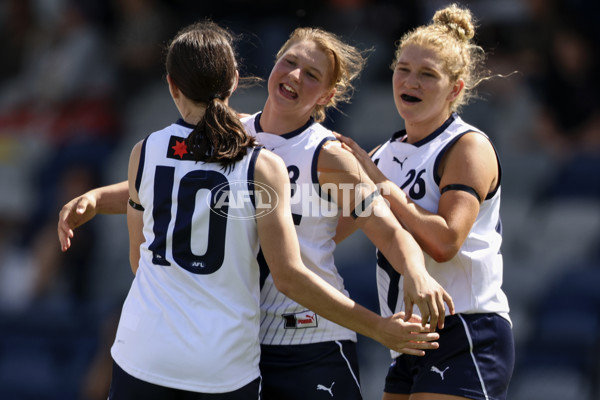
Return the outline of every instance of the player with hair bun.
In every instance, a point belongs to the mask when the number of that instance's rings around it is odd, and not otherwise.
[[[497,153],[489,138],[479,129],[463,121],[456,112],[474,96],[474,90],[479,83],[488,78],[482,68],[485,55],[484,50],[473,42],[475,30],[473,16],[469,10],[452,4],[436,12],[431,23],[417,28],[405,34],[399,42],[392,67],[394,100],[398,111],[405,122],[405,129],[395,133],[390,140],[368,154],[351,139],[337,135],[357,157],[371,178],[380,186],[396,217],[415,238],[423,250],[427,270],[448,292],[454,300],[456,314],[446,317],[444,329],[440,329],[440,348],[421,357],[392,352],[393,361],[386,380],[383,400],[443,400],[458,399],[505,400],[514,365],[514,342],[507,298],[502,289],[503,260],[500,250],[502,235],[500,216],[501,170]],[[381,313],[385,316],[403,308],[403,279],[390,266],[384,255],[378,252],[377,275]],[[340,220],[336,240],[342,240],[356,228],[350,218]]]

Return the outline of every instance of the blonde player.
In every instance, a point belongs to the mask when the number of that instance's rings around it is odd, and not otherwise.
[[[484,133],[463,121],[456,112],[471,97],[471,91],[484,76],[478,69],[484,55],[482,49],[472,42],[474,31],[472,15],[468,9],[451,5],[436,12],[431,24],[419,27],[403,36],[398,46],[393,65],[393,90],[397,110],[405,122],[405,129],[397,133],[369,156],[350,139],[339,137],[349,146],[384,192],[396,217],[414,236],[424,251],[427,270],[453,297],[457,314],[446,318],[444,329],[440,329],[440,349],[421,358],[392,352],[394,359],[386,380],[384,400],[505,399],[514,364],[514,344],[507,298],[502,290],[503,259],[500,250],[502,235],[500,216],[501,172],[499,160],[492,143]],[[392,269],[384,254],[378,253],[377,276],[381,315],[390,315],[403,308],[403,278]],[[338,241],[351,232],[353,223],[347,218],[339,224]]]

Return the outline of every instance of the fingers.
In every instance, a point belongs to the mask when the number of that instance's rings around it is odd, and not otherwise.
[[[413,311],[414,303],[413,303],[411,298],[409,297],[405,297],[405,310],[404,321],[410,321],[413,316]],[[428,321],[424,318],[423,318],[424,322]]]
[[[438,319],[437,324],[433,326],[435,327],[436,325],[439,329],[443,329],[444,325],[445,317],[445,308],[443,298],[443,296],[438,296],[437,300],[437,308],[439,311]]]
[[[455,307],[452,299],[450,295],[445,291],[443,297],[444,301],[448,306],[450,315],[454,315],[455,313]]]
[[[71,201],[62,207],[61,211],[59,212],[58,227],[57,226],[59,240],[62,252],[67,251],[71,245],[71,239],[73,238],[74,234],[73,228],[77,227],[77,216],[81,216],[86,212],[89,202],[84,196]]]
[[[418,343],[410,343],[405,347],[401,347],[395,350],[399,352],[410,355],[421,356],[425,356],[425,350],[434,350],[439,348],[438,342],[420,342]]]
[[[69,249],[71,244],[70,240],[73,236],[73,231],[67,227],[61,226],[61,222],[59,221],[58,231],[58,235],[59,241],[61,247],[61,251],[65,252]]]
[[[412,332],[410,335],[410,340],[399,344],[395,350],[402,353],[419,356],[425,356],[425,350],[434,350],[439,348],[439,344],[437,341],[439,338],[439,334],[434,332]],[[415,329],[422,329],[420,325],[415,324]]]
[[[454,304],[452,299],[450,295],[444,290],[439,297],[438,295],[437,306],[438,310],[440,311],[438,319],[437,326],[440,330],[444,328],[445,317],[446,311],[445,304],[447,304],[450,315],[454,315],[455,311]],[[435,327],[437,325],[431,320],[431,325]]]
[[[57,228],[58,236],[61,248],[61,251],[65,252],[70,246],[70,240],[73,236],[73,232],[68,225],[66,221],[70,212],[70,211],[65,204],[59,213],[58,225]]]
[[[441,316],[442,319],[443,317],[443,310],[442,312],[440,317],[440,315],[440,311],[436,302],[435,299],[431,299],[433,300],[427,303],[429,311],[430,311],[430,329],[432,332],[436,330],[437,327],[439,322],[438,322]]]

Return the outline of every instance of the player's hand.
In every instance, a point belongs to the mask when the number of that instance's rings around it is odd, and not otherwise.
[[[445,311],[445,304],[448,304],[449,313],[453,315],[455,310],[452,298],[443,288],[439,283],[428,274],[416,273],[418,274],[405,274],[404,285],[405,317],[406,321],[413,317],[413,308],[415,304],[420,310],[422,319],[421,323],[423,327],[429,322],[430,331],[435,331],[436,327],[441,329],[444,327]]]
[[[92,195],[87,193],[73,199],[63,206],[59,214],[57,231],[58,229],[58,236],[61,248],[61,251],[65,252],[71,247],[71,240],[74,236],[74,229],[82,225],[92,219],[96,214],[96,198]]]
[[[378,329],[382,336],[378,340],[387,347],[395,351],[406,354],[418,356],[425,356],[425,350],[432,350],[439,348],[439,343],[435,341],[439,339],[439,334],[435,332],[429,332],[430,328],[428,324],[423,325],[421,319],[416,315],[407,320],[406,316],[402,311],[390,317],[384,319],[381,329]]]
[[[367,152],[362,148],[352,139],[342,135],[334,131],[333,134],[342,144],[343,148],[351,152],[356,158],[367,173],[372,181],[376,184],[383,182],[387,179],[384,174],[380,171]]]

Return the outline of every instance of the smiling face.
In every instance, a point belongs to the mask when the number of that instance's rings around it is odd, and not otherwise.
[[[271,105],[282,112],[291,113],[307,121],[316,105],[326,105],[333,94],[331,82],[333,71],[333,56],[323,51],[312,41],[304,40],[294,44],[280,56],[271,72],[268,82],[269,101]]]
[[[421,126],[430,133],[442,124],[451,114],[450,107],[451,103],[462,89],[464,85],[463,81],[451,82],[449,76],[444,71],[442,60],[433,49],[411,44],[405,47],[396,61],[393,77],[393,86],[394,98],[397,110],[405,121],[408,132],[409,126]]]

